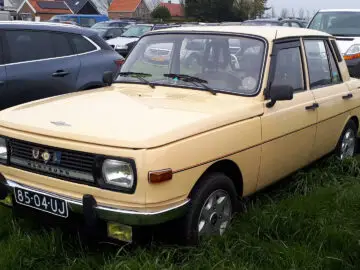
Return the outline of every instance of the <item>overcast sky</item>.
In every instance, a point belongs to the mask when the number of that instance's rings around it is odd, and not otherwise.
[[[286,8],[290,10],[293,8],[296,10],[303,8],[306,10],[307,9],[312,12],[314,10],[329,8],[340,8],[344,9],[348,8],[356,8],[360,9],[360,0],[300,0],[268,0],[268,6],[274,6],[278,16],[282,8]]]

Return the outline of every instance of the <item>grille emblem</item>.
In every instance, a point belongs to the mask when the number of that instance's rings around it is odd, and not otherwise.
[[[45,163],[46,163],[50,160],[51,156],[49,152],[45,150],[41,155],[42,158]]]
[[[40,154],[40,150],[35,148],[33,149],[32,150],[32,155],[34,159],[38,159]]]

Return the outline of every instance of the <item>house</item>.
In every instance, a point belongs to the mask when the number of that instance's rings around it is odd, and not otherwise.
[[[100,13],[97,8],[93,1],[89,0],[64,0],[68,6],[72,11],[75,14],[100,14]]]
[[[72,11],[65,1],[61,1],[29,0],[24,0],[17,10],[18,15],[25,20],[36,20],[45,21],[49,20],[52,16],[62,14],[72,14]]]
[[[10,12],[12,16],[17,17],[17,10],[23,1],[24,0],[3,0],[3,9]]]
[[[161,3],[158,5],[166,7],[169,11],[172,17],[176,17],[180,18],[185,17],[185,15],[183,5],[182,5],[178,3],[171,3],[171,1],[166,2],[168,3]]]
[[[144,0],[113,0],[109,7],[108,12],[108,16],[112,19],[128,18],[145,19],[150,19],[150,15],[151,11]]]

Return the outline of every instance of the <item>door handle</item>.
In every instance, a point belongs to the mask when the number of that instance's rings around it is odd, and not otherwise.
[[[344,96],[341,97],[345,100],[350,99],[354,96],[352,95],[354,94],[350,93]]]
[[[318,108],[319,106],[319,104],[317,103],[313,103],[312,105],[308,106],[305,107],[306,110],[314,110]]]
[[[68,75],[70,73],[63,70],[59,70],[52,74],[53,77],[64,77]]]

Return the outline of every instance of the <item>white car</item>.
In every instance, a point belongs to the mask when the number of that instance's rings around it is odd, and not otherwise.
[[[309,28],[326,32],[336,37],[336,41],[338,45],[341,54],[346,61],[350,74],[353,77],[360,78],[360,9],[327,9],[318,11],[309,23],[308,28]],[[333,46],[330,43],[329,46]]]

